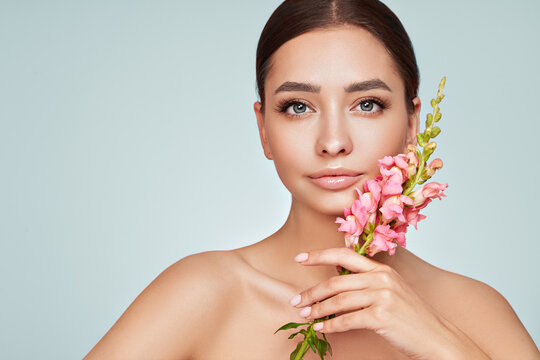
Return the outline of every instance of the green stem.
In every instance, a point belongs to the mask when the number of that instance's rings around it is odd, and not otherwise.
[[[366,236],[364,234],[363,237],[365,242],[359,251],[359,254],[362,255],[366,255],[367,253],[366,249],[367,249],[373,238],[373,233],[370,233],[370,234]]]
[[[403,194],[409,196],[412,192],[412,191],[418,182],[422,173],[424,169],[424,161],[422,161],[422,160],[424,156],[424,148],[422,151],[421,158],[419,162],[419,166],[415,175],[414,179],[407,188],[407,189],[404,190]]]
[[[308,345],[308,336],[306,336],[303,341],[302,345],[294,359],[294,360],[298,360],[302,359],[305,350]],[[309,332],[309,327],[308,329],[308,334]]]

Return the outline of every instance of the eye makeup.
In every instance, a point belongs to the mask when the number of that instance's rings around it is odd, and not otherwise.
[[[367,105],[368,108],[372,109],[375,107],[379,109],[372,111],[367,111],[361,110],[362,115],[369,116],[374,116],[386,110],[390,107],[387,101],[384,100],[377,97],[365,97],[358,100],[356,104],[353,108],[356,108],[361,105]],[[295,118],[300,117],[311,112],[293,113],[288,112],[288,110],[291,106],[300,104],[307,108],[311,108],[309,104],[305,101],[297,98],[287,99],[287,98],[278,102],[274,110],[287,116]]]

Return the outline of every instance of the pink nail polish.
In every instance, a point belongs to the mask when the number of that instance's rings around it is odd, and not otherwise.
[[[316,332],[317,331],[321,330],[323,327],[323,323],[321,322],[319,322],[315,324],[314,323],[313,328]]]
[[[307,260],[308,256],[308,253],[301,253],[297,255],[296,256],[294,259],[296,262],[301,262]]]
[[[305,317],[307,317],[311,312],[311,307],[309,306],[305,308],[303,308],[300,312],[300,316]]]
[[[295,295],[292,299],[291,297],[290,303],[293,307],[294,306],[300,303],[301,299],[301,295],[299,294]]]

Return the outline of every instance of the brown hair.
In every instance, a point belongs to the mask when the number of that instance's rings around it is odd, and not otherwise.
[[[358,26],[368,31],[381,41],[393,59],[405,86],[405,100],[409,113],[414,112],[413,98],[417,96],[419,83],[419,71],[411,41],[402,24],[395,14],[385,5],[377,0],[285,0],[272,14],[263,29],[258,43],[256,55],[256,80],[263,113],[264,111],[265,98],[264,94],[266,77],[271,67],[271,58],[274,52],[287,41],[311,30],[333,27],[346,24]]]

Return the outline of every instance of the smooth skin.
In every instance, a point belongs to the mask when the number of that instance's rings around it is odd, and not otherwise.
[[[344,240],[334,221],[355,199],[355,187],[377,174],[377,159],[405,151],[407,143],[414,142],[419,123],[420,99],[413,99],[414,113],[407,113],[403,82],[383,45],[367,31],[352,25],[311,31],[287,42],[276,51],[265,84],[265,107],[258,101],[254,105],[264,155],[273,161],[281,181],[292,194],[291,210],[285,224],[274,234],[252,245],[228,251],[210,251],[187,256],[165,270],[141,293],[109,331],[84,359],[161,359],[220,360],[287,359],[297,343],[286,338],[294,331],[272,333],[284,323],[337,314],[334,319],[323,322],[323,329],[334,350],[333,359],[540,359],[537,347],[506,299],[494,289],[482,282],[435,267],[399,245],[392,257],[383,251],[370,259],[344,247]],[[343,190],[325,190],[315,185],[308,176],[319,170],[340,166],[364,173],[357,184]],[[383,81],[388,87],[349,92],[343,90],[352,83],[375,80]],[[285,82],[308,83],[318,92],[300,90],[274,92]],[[337,276],[336,265],[350,269],[352,274]],[[300,253],[307,253],[307,260],[297,262],[293,259]],[[299,102],[282,109],[278,105],[290,100]],[[293,306],[289,302],[300,293],[300,303]],[[303,359],[318,359],[310,350]],[[372,99],[386,103],[384,109]]]

